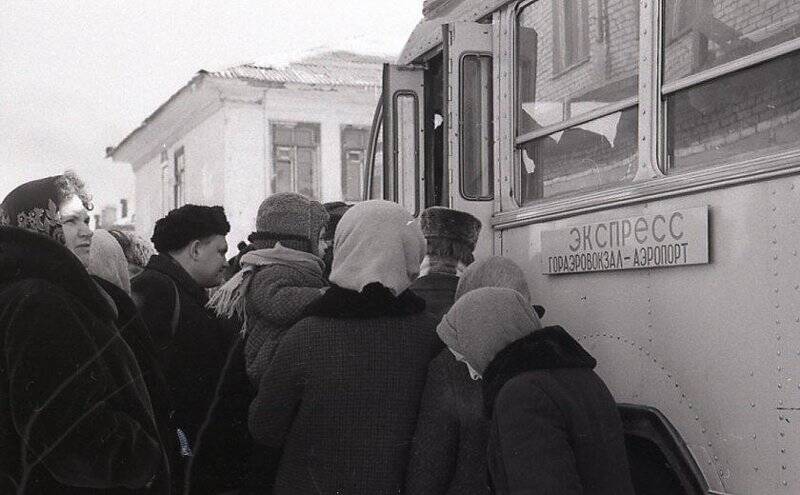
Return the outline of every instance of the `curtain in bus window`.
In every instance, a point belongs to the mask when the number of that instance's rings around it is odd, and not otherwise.
[[[541,128],[555,125],[563,121],[637,95],[639,30],[639,2],[628,0],[540,0],[522,8],[517,19],[517,134],[521,135]]]
[[[396,139],[395,148],[397,155],[398,178],[397,185],[397,194],[401,205],[414,215],[418,214],[417,195],[417,184],[418,114],[417,96],[413,94],[401,93],[395,96],[394,111]]]
[[[522,194],[525,202],[546,198],[551,198],[578,192],[596,190],[604,187],[631,183],[636,173],[638,151],[636,139],[637,125],[637,106],[535,139],[521,146]]]
[[[493,194],[492,165],[493,161],[492,80],[492,58],[487,55],[468,54],[462,58],[461,76],[462,92],[460,99],[461,110],[460,135],[460,166],[461,194],[466,199],[476,200],[491,199]]]

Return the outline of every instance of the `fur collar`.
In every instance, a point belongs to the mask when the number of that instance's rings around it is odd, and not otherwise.
[[[518,375],[528,371],[552,369],[577,368],[586,368],[593,369],[596,365],[596,360],[574,339],[561,326],[550,326],[537,331],[510,344],[496,355],[484,373],[483,379],[484,405],[487,416],[491,417],[495,399],[505,383]]]
[[[425,310],[425,301],[409,290],[402,292],[399,296],[395,297],[390,290],[378,283],[372,283],[367,285],[359,292],[333,285],[318,299],[309,305],[305,313],[306,316],[317,316],[337,318],[372,318],[384,316],[403,316],[421,313]]]
[[[9,283],[28,278],[42,279],[62,288],[84,304],[99,316],[112,320],[116,318],[115,311],[78,258],[73,255],[65,246],[45,236],[14,227],[0,227],[0,283]]]

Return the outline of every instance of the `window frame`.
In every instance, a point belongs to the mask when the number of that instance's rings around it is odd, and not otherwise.
[[[345,201],[359,201],[364,194],[363,185],[364,187],[364,169],[366,168],[368,160],[368,154],[370,146],[370,128],[366,126],[351,124],[342,124],[340,127],[340,160],[341,168],[340,172],[341,194]],[[346,194],[347,170],[346,164],[348,163],[347,157],[348,153],[353,151],[359,151],[362,153],[361,166],[358,173],[361,175],[357,182],[359,190],[358,198],[348,198]],[[364,137],[364,144],[362,148],[345,147],[345,136],[348,131],[355,131],[363,133]]]
[[[275,186],[277,155],[277,148],[291,148],[290,173],[291,192],[299,193],[298,188],[298,173],[297,150],[302,149],[309,149],[314,150],[312,168],[312,182],[311,186],[314,193],[314,199],[318,200],[321,196],[322,179],[321,160],[322,149],[321,144],[322,138],[321,133],[322,129],[320,122],[275,120],[269,122],[270,127],[271,153],[271,189],[275,194]],[[294,134],[296,128],[306,128],[313,131],[313,146],[308,146],[297,144]],[[279,127],[289,128],[292,133],[292,144],[277,143],[275,130]]]
[[[589,19],[588,10],[589,12],[588,0],[577,0],[580,12],[579,14],[583,29],[581,43],[580,47],[586,51],[582,54],[578,53],[574,60],[569,64],[564,58],[566,47],[567,21],[564,9],[558,7],[566,7],[570,1],[575,5],[576,0],[564,0],[563,3],[558,0],[551,0],[552,17],[554,20],[552,36],[553,40],[553,51],[552,56],[553,62],[553,70],[552,79],[556,79],[589,61],[591,57],[590,52]],[[585,42],[585,48],[582,46]]]
[[[494,57],[490,52],[468,51],[462,53],[459,60],[459,151],[459,193],[463,199],[470,201],[493,201],[495,196],[494,187],[494,164],[495,156],[494,143],[494,94],[495,90],[494,71]],[[490,141],[490,162],[485,165],[489,178],[489,196],[469,196],[464,192],[465,175],[464,130],[465,100],[464,96],[465,92],[464,62],[470,56],[479,58],[488,58],[492,69],[487,77],[491,85],[487,101],[489,112],[488,123],[490,127],[489,135]],[[484,164],[480,164],[482,169]]]
[[[519,87],[517,60],[518,48],[518,19],[523,8],[540,0],[520,0],[510,10],[506,20],[511,39],[510,73],[512,96],[509,100],[514,127],[511,142],[514,148],[510,170],[512,174],[512,197],[514,204],[495,214],[491,225],[502,229],[533,223],[552,220],[614,207],[677,196],[800,172],[800,146],[793,150],[746,160],[734,160],[672,175],[666,169],[666,98],[669,94],[735,73],[787,54],[800,51],[800,38],[796,38],[665,84],[661,83],[664,73],[662,49],[666,43],[662,19],[664,12],[664,0],[639,3],[639,71],[637,95],[626,100],[614,103],[557,124],[519,135],[516,134]],[[634,106],[638,104],[638,141],[639,165],[634,183],[610,188],[551,199],[545,198],[523,205],[520,191],[521,173],[521,146],[530,141]]]

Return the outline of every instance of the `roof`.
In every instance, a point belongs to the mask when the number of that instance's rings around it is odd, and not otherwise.
[[[388,57],[359,55],[348,52],[330,52],[310,57],[284,67],[269,67],[252,64],[245,64],[214,72],[201,71],[201,73],[214,78],[231,79],[269,83],[292,83],[316,86],[341,86],[379,88],[382,84],[382,64],[389,61]]]
[[[480,20],[510,2],[512,0],[426,0],[423,5],[424,17],[416,27],[409,38],[398,59],[397,64],[407,64],[411,63],[424,54],[442,44],[442,25],[447,23],[463,21],[472,22]]]

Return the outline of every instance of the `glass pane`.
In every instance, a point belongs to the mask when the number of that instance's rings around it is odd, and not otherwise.
[[[555,124],[611,103],[627,99],[636,95],[638,78],[638,44],[639,2],[630,0],[608,0],[601,2],[589,2],[585,0],[541,0],[522,8],[517,19],[517,134],[522,134]]]
[[[292,187],[291,173],[292,163],[288,157],[283,159],[277,158],[282,154],[277,152],[276,153],[276,160],[274,163],[275,172],[274,172],[272,188],[273,192],[292,192],[293,188]]]
[[[347,201],[359,201],[362,199],[361,194],[361,183],[362,185],[361,171],[364,166],[364,159],[365,153],[361,150],[350,150],[345,153],[345,159],[343,165],[343,179],[342,183],[344,199]]]
[[[492,168],[493,159],[492,112],[492,60],[490,56],[467,55],[462,62],[461,129],[460,133],[461,139],[460,157],[461,161],[461,193],[467,199],[491,199],[493,193]]]
[[[664,0],[664,81],[669,82],[768,48],[800,36],[800,0],[753,0],[733,2],[729,0]]]
[[[667,142],[668,166],[671,170],[684,171],[732,160],[739,161],[797,148],[800,127],[800,53],[796,52],[768,62],[667,96]]]
[[[397,155],[398,177],[397,189],[400,203],[410,212],[416,215],[417,211],[416,199],[417,195],[416,173],[417,163],[417,116],[417,99],[415,95],[407,94],[400,94],[395,97],[395,115],[396,143],[395,150]]]
[[[316,197],[315,176],[315,151],[311,148],[298,148],[296,152],[297,153],[296,172],[296,192],[304,195],[312,199]]]
[[[637,106],[528,142],[522,146],[521,186],[523,203],[579,192],[584,192],[630,183],[635,175],[637,164]]]
[[[373,164],[370,190],[369,195],[369,199],[383,199],[383,172],[384,168],[383,157],[383,125],[381,120],[378,125],[378,130],[375,145],[373,152]]]
[[[283,125],[273,125],[272,129],[273,131],[273,143],[277,145],[284,145],[289,146],[293,144],[292,129],[291,127]]]

